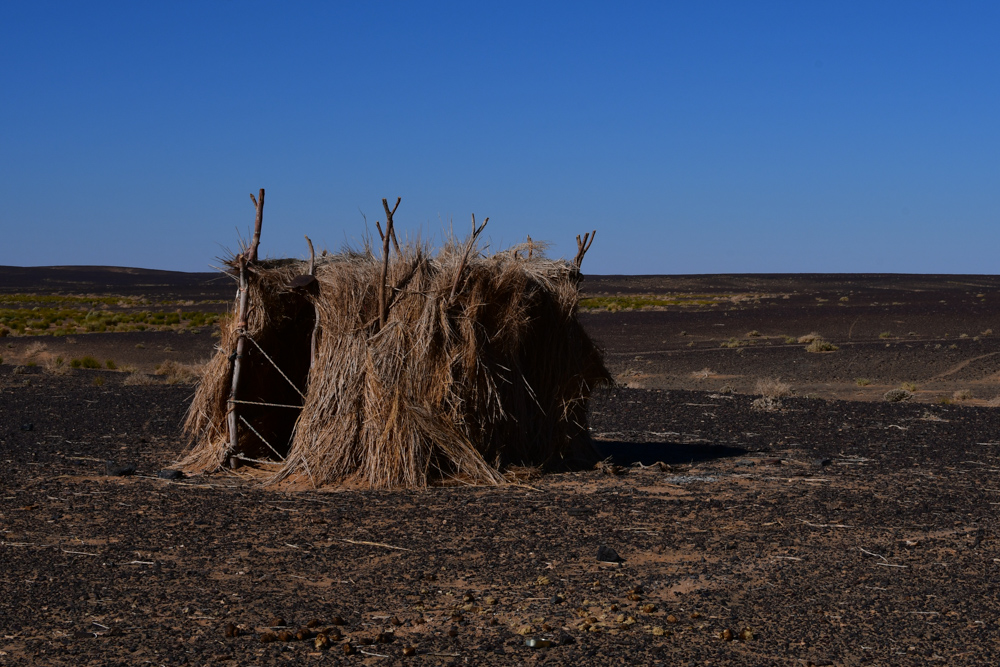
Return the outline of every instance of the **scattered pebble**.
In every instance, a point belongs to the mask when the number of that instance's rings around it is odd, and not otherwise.
[[[269,643],[273,642],[277,640],[277,636],[273,633],[268,632],[260,635],[260,641],[263,643]]]
[[[317,650],[321,650],[326,649],[330,646],[331,642],[330,638],[325,634],[321,634],[323,633],[317,635],[314,641],[314,645]]]
[[[416,651],[415,647],[411,646],[407,646],[402,649],[402,654],[405,656],[411,656],[415,655]]]
[[[734,637],[734,633],[730,629],[726,628],[719,635],[722,640],[727,641],[732,641]]]
[[[552,643],[551,640],[535,638],[529,638],[525,640],[525,645],[530,648],[536,649],[547,648],[551,647]]]
[[[234,638],[239,636],[240,632],[238,627],[234,623],[230,622],[224,626],[224,636],[228,638]]]
[[[286,623],[284,619],[280,617],[275,617],[271,619],[268,625],[269,627],[274,628],[281,627],[285,627]]]
[[[623,560],[618,553],[613,549],[605,545],[599,545],[597,551],[597,561],[602,562],[615,563],[619,563]]]

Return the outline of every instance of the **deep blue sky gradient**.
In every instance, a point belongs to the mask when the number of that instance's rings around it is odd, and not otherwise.
[[[451,222],[464,235],[471,213],[491,219],[488,234],[495,248],[531,237],[552,241],[551,255],[573,256],[576,233],[599,229],[584,270],[594,273],[840,272],[995,273],[1000,262],[1000,7],[994,3],[896,2],[473,3],[361,2],[270,3],[209,0],[202,2],[6,2],[0,13],[0,265],[105,264],[202,271],[254,220],[248,193],[267,188],[262,254],[304,256],[304,233],[332,250],[362,237],[365,221],[382,220],[381,197],[403,198],[396,220],[401,230],[439,241]]]

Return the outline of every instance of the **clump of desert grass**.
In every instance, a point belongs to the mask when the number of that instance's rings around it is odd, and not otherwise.
[[[155,375],[164,377],[167,384],[195,384],[201,379],[202,375],[205,371],[205,364],[190,364],[182,363],[172,360],[167,360],[155,366]]]
[[[189,472],[216,470],[236,457],[273,461],[271,482],[293,478],[318,486],[332,484],[377,488],[420,487],[433,483],[501,484],[508,469],[560,466],[575,458],[593,456],[587,426],[587,403],[593,387],[613,382],[599,352],[577,320],[579,265],[545,257],[539,244],[530,242],[491,255],[452,240],[435,253],[419,242],[402,245],[386,264],[369,247],[316,257],[315,280],[298,289],[289,284],[308,272],[306,261],[270,260],[248,263],[247,276],[250,307],[237,403],[228,403],[238,334],[236,316],[222,318],[219,351],[208,364],[184,424],[194,446],[180,464]],[[229,450],[227,417],[231,404],[240,418],[237,451]],[[390,287],[383,309],[379,283]]]

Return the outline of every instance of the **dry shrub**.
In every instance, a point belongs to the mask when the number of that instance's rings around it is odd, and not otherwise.
[[[771,412],[782,410],[783,405],[779,399],[771,396],[763,396],[753,400],[751,403],[751,409],[756,411]]]
[[[124,385],[137,386],[144,386],[146,385],[159,384],[155,377],[136,371],[129,372],[123,382]]]
[[[902,388],[895,388],[887,391],[883,396],[884,400],[888,402],[902,402],[910,400],[914,393]]]
[[[301,411],[289,408],[236,403],[240,424],[237,451],[228,452],[227,417],[233,353],[238,336],[233,317],[222,319],[219,352],[209,363],[184,424],[194,446],[181,465],[190,472],[219,469],[230,456],[282,458],[273,483],[292,476],[316,485],[341,484],[373,488],[422,487],[432,482],[503,483],[502,471],[513,466],[555,466],[594,455],[587,430],[587,402],[594,386],[612,383],[600,354],[577,320],[579,272],[572,263],[546,259],[535,243],[484,256],[475,250],[464,263],[465,246],[451,241],[435,255],[418,243],[391,254],[386,282],[392,289],[386,323],[379,322],[382,261],[367,249],[317,258],[316,281],[303,289],[291,289],[289,282],[307,271],[304,261],[272,260],[252,263],[247,273],[250,306],[238,401],[302,407]],[[316,324],[316,363],[310,371],[310,344]]]
[[[969,400],[973,398],[973,392],[968,389],[963,389],[953,392],[953,401],[964,401]]]
[[[155,373],[157,375],[165,377],[167,384],[193,384],[199,381],[205,370],[205,364],[186,364],[177,362],[173,360],[167,360],[156,366]]]
[[[822,338],[819,334],[815,332],[811,332],[811,333],[801,336],[797,340],[798,343],[803,344],[808,344],[813,342],[818,339]]]
[[[766,379],[759,379],[756,383],[754,392],[764,397],[775,398],[780,398],[792,396],[794,392],[791,385],[775,378],[770,378]]]
[[[699,371],[693,371],[690,376],[694,379],[707,379],[716,374],[712,370],[707,367]]]
[[[837,346],[820,338],[815,338],[805,348],[807,352],[816,353],[830,352],[839,349]]]
[[[22,356],[22,362],[28,365],[47,365],[52,358],[45,343],[37,341],[30,344],[26,347]]]

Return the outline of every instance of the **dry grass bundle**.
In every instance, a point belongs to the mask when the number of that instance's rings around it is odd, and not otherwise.
[[[238,332],[236,316],[224,320],[219,354],[209,363],[188,414],[186,428],[194,446],[182,463],[189,472],[219,469],[230,457],[275,460],[274,482],[294,476],[316,485],[345,484],[376,488],[417,487],[446,480],[495,484],[503,482],[503,470],[510,466],[555,466],[591,449],[587,429],[586,401],[595,385],[612,381],[599,353],[577,320],[579,265],[543,257],[536,242],[487,256],[452,242],[432,256],[427,246],[407,244],[391,255],[387,266],[368,249],[316,258],[314,282],[301,277],[308,272],[305,261],[271,260],[250,263],[247,272],[249,303],[240,385],[234,405],[241,421],[237,451],[230,451],[226,424]],[[387,291],[384,304],[378,288],[385,270]],[[315,361],[309,362],[315,337]]]

